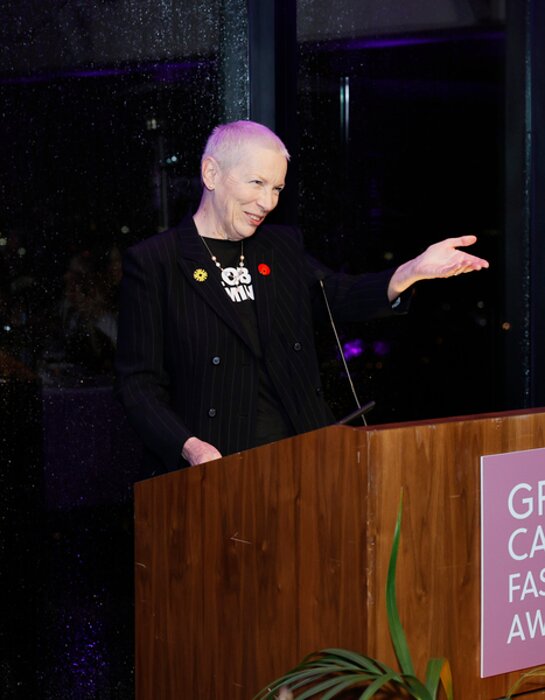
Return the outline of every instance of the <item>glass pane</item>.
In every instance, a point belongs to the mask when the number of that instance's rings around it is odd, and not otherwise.
[[[452,280],[442,280],[418,284],[408,318],[342,329],[361,400],[376,399],[378,404],[371,421],[376,422],[498,410],[498,358],[496,354],[500,303],[501,232],[503,224],[502,179],[504,79],[503,72],[505,46],[502,14],[476,16],[465,2],[342,2],[332,5],[316,0],[298,0],[299,39],[300,219],[310,247],[332,266],[355,272],[394,267],[439,239],[474,232],[479,238],[475,252],[492,260],[491,271]],[[353,399],[338,380],[338,357],[327,328],[320,335],[330,399],[340,416],[353,410]]]
[[[203,142],[212,127],[226,116],[247,117],[246,92],[247,81],[246,36],[244,20],[228,42],[224,28],[232,29],[239,15],[245,17],[243,3],[121,3],[74,3],[11,3],[6,16],[0,80],[3,125],[1,186],[3,206],[0,234],[0,263],[2,267],[0,347],[15,361],[39,373],[46,384],[80,382],[94,375],[110,376],[115,339],[116,291],[119,278],[119,254],[127,245],[172,224],[199,195],[198,164]]]
[[[223,119],[248,117],[247,7],[244,0],[216,0],[204,2],[129,0],[55,1],[9,0],[3,3],[0,31],[1,174],[0,257],[0,553],[4,599],[1,633],[3,697],[76,700],[133,697],[132,592],[133,588],[131,483],[149,473],[142,470],[142,448],[111,394],[115,341],[121,252],[129,245],[175,223],[200,196],[199,157],[210,129]]]

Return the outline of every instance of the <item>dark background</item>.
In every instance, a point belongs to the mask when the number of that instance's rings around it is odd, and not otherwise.
[[[361,401],[378,402],[368,420],[375,423],[543,406],[544,268],[542,192],[543,74],[544,19],[536,1],[430,1],[220,0],[205,2],[128,0],[6,0],[0,4],[0,550],[3,596],[0,636],[1,698],[125,699],[133,696],[132,561],[131,483],[148,475],[139,443],[111,396],[114,341],[100,335],[93,324],[102,312],[115,323],[118,255],[129,245],[177,222],[200,199],[198,160],[208,132],[218,121],[253,117],[277,130],[292,152],[287,191],[274,218],[301,225],[309,250],[335,269],[356,272],[394,267],[440,238],[476,233],[475,253],[490,260],[490,270],[456,279],[420,283],[406,317],[338,328]],[[326,393],[338,418],[353,410],[353,403],[330,328],[316,328]],[[85,313],[73,313],[75,288]]]

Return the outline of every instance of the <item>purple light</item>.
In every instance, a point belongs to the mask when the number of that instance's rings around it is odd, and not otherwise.
[[[427,44],[444,43],[445,39],[437,37],[400,37],[394,38],[383,37],[379,38],[370,38],[354,39],[346,42],[346,48],[354,50],[369,48],[390,48],[404,46],[423,45]]]
[[[378,340],[373,342],[373,351],[376,356],[383,357],[389,354],[391,349],[390,343],[386,341],[382,340]]]
[[[365,348],[362,339],[353,339],[343,344],[343,351],[344,355],[347,360],[352,359],[359,356],[363,353]]]
[[[95,68],[85,68],[36,74],[32,75],[11,77],[0,76],[0,84],[22,84],[43,83],[61,79],[86,78],[105,78],[119,76],[148,74],[159,82],[174,82],[179,76],[183,72],[209,66],[211,62],[204,60],[197,60],[172,63],[159,63],[132,65],[114,68],[109,67]]]
[[[463,30],[444,32],[433,35],[415,35],[369,37],[365,37],[343,40],[334,40],[322,43],[319,47],[325,50],[349,50],[392,48],[447,43],[469,39],[474,40],[496,41],[505,39],[505,32],[501,30],[479,31]]]

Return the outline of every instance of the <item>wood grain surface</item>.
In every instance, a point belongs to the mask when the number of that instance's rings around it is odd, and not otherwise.
[[[429,656],[447,656],[452,666],[457,698],[476,700],[503,697],[520,674],[514,673],[480,680],[480,456],[545,446],[545,413],[533,413],[524,415],[509,415],[374,430],[369,433],[367,463],[372,482],[369,493],[370,528],[369,536],[374,543],[375,560],[369,570],[369,589],[375,592],[376,604],[368,609],[368,631],[371,654],[394,662],[388,636],[381,633],[386,627],[384,573],[388,564],[395,514],[392,507],[402,486],[405,502],[401,546],[398,570],[398,598],[401,618],[405,626],[417,669],[422,673]]]
[[[342,646],[394,663],[386,622],[384,591],[391,542],[401,487],[404,492],[404,516],[398,570],[398,603],[417,669],[422,672],[429,656],[448,656],[453,669],[457,700],[489,700],[501,698],[520,674],[479,679],[480,591],[479,456],[545,446],[545,411],[367,428],[332,427],[143,482],[135,486],[136,533],[137,700],[250,700],[267,682],[284,673],[311,651],[331,646]],[[545,697],[541,684],[526,687],[536,699]]]

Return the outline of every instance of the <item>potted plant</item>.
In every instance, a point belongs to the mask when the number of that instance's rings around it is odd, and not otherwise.
[[[304,700],[318,697],[324,700],[335,698],[356,698],[363,700],[374,698],[413,698],[417,700],[437,700],[440,687],[444,688],[446,700],[453,700],[452,678],[449,663],[445,658],[433,658],[428,661],[425,680],[416,677],[405,634],[399,616],[395,591],[396,569],[402,518],[402,499],[399,506],[389,564],[386,588],[386,600],[389,631],[400,670],[396,670],[375,659],[344,649],[328,648],[308,655],[301,663],[284,675],[274,681],[256,695],[254,700]]]

